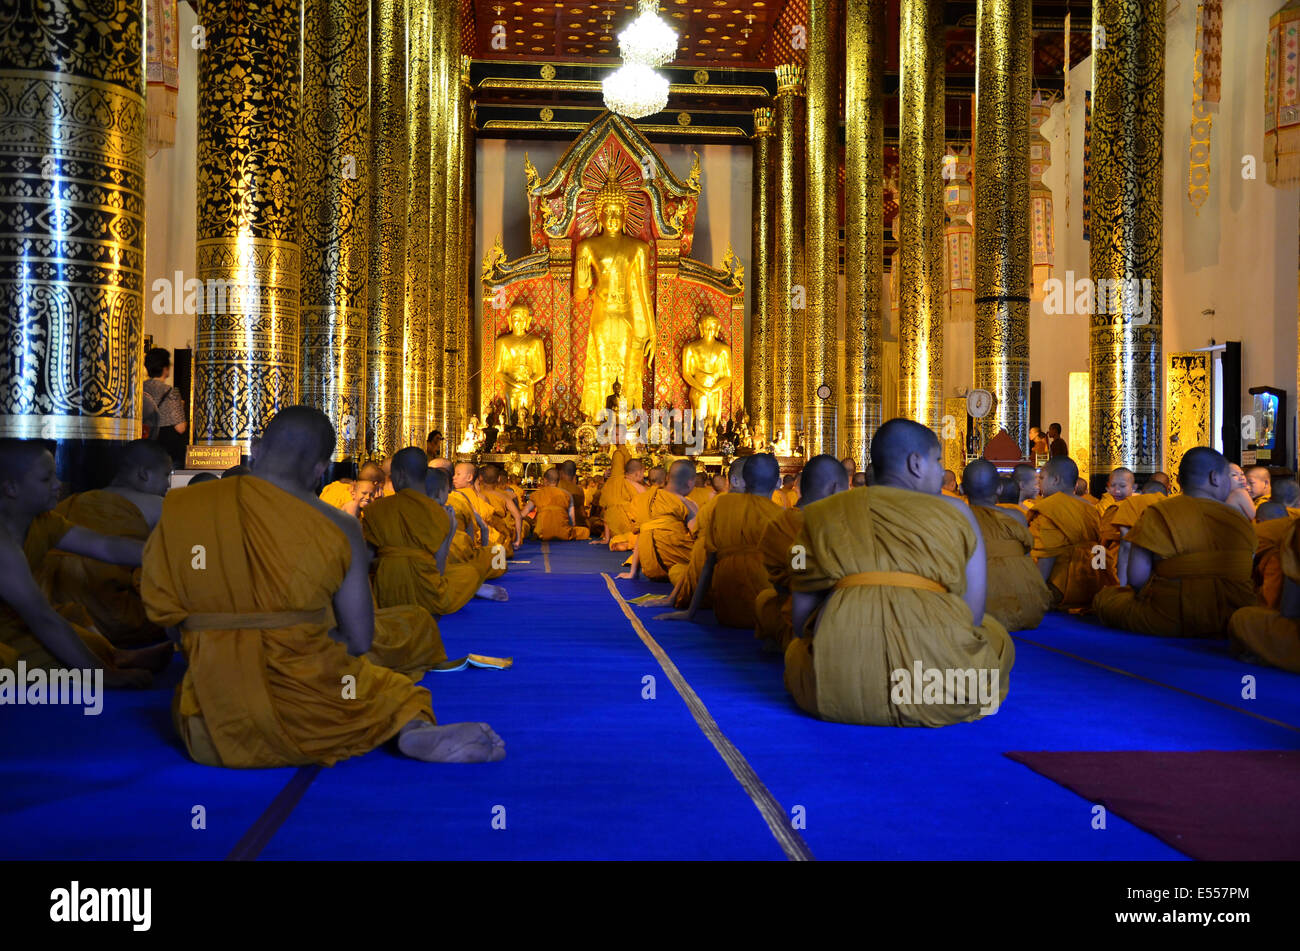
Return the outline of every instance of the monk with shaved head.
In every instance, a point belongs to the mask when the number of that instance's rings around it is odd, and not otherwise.
[[[1271,498],[1271,475],[1268,467],[1261,465],[1255,465],[1244,469],[1248,492],[1256,506]]]
[[[815,456],[805,464],[800,474],[800,494],[798,506],[791,509],[781,509],[781,514],[764,528],[758,547],[767,578],[768,585],[755,597],[755,634],[763,643],[764,649],[785,651],[793,638],[791,615],[792,586],[791,577],[798,555],[792,548],[804,524],[804,510],[813,503],[849,489],[849,471],[843,462],[828,454]]]
[[[392,477],[396,494],[374,501],[363,513],[362,525],[365,539],[377,555],[374,574],[376,600],[381,607],[416,603],[437,618],[459,611],[472,597],[501,602],[507,599],[505,588],[484,583],[490,565],[483,558],[462,563],[448,560],[455,531],[455,511],[446,505],[447,483],[444,470],[428,468],[426,454],[415,447],[407,447],[393,456]],[[428,485],[432,479],[434,491],[431,496]]]
[[[1115,583],[1114,571],[1100,542],[1100,520],[1095,506],[1085,503],[1072,493],[1079,473],[1076,464],[1067,456],[1054,456],[1042,469],[1039,478],[1040,495],[1029,514],[1029,526],[1034,538],[1033,556],[1052,595],[1053,607],[1059,610],[1081,612],[1089,607],[1095,594],[1104,586]]]
[[[987,560],[987,613],[998,619],[1010,632],[1036,628],[1050,605],[1050,593],[1030,554],[1034,543],[1024,515],[1017,509],[1007,510],[999,507],[996,500],[999,482],[996,466],[985,460],[975,460],[963,472],[962,488],[983,538]]]
[[[311,491],[326,470],[335,442],[334,428],[322,412],[304,405],[283,409],[267,426],[252,475],[168,493],[161,520],[145,546],[142,591],[151,619],[163,626],[178,628],[189,665],[173,705],[174,721],[192,758],[205,765],[250,768],[328,764],[366,752],[392,739],[406,756],[437,762],[489,761],[504,756],[504,744],[485,723],[435,725],[429,692],[413,683],[423,671],[396,672],[369,659],[377,645],[367,547],[358,521],[321,501]],[[431,615],[412,608],[413,639],[437,630]]]
[[[142,544],[138,538],[104,534],[75,524],[52,510],[60,490],[53,457],[42,442],[0,438],[0,579],[0,667],[14,667],[21,660],[28,668],[102,670],[106,687],[143,687],[151,682],[151,673],[164,667],[172,652],[171,644],[136,650],[118,648],[95,629],[93,619],[79,603],[51,603],[38,583],[48,555],[56,550],[126,568],[140,564]]]
[[[720,496],[716,495],[699,507],[695,522],[695,535],[689,562],[677,577],[671,599],[676,607],[685,609],[690,606],[707,557],[707,548],[703,538],[707,531],[714,510]],[[749,456],[737,458],[731,463],[727,477],[729,492],[742,493],[746,491],[744,476],[745,464]],[[702,604],[706,607],[712,607],[711,593],[705,589]],[[634,504],[634,513],[638,510]]]
[[[86,610],[96,630],[118,647],[135,647],[162,642],[166,637],[164,630],[148,620],[139,592],[138,573],[130,566],[118,565],[55,549],[46,556],[38,581],[53,604],[75,602]],[[73,524],[104,535],[134,539],[142,545],[161,515],[162,501],[169,488],[174,460],[157,440],[143,439],[126,443],[119,452],[113,480],[107,488],[75,494],[57,505],[53,511]]]
[[[505,538],[508,555],[513,555],[514,550],[521,544],[525,535],[525,527],[521,507],[515,503],[514,494],[506,488],[500,467],[489,463],[480,470],[475,487],[477,493],[491,509],[491,515],[485,519],[488,525]]]
[[[619,578],[634,579],[640,571],[650,580],[675,580],[674,571],[679,578],[689,561],[693,539],[693,527],[697,512],[695,505],[687,499],[695,483],[695,463],[690,460],[676,460],[669,468],[667,488],[649,488],[648,519],[637,527],[629,570],[620,574]]]
[[[1114,572],[1115,578],[1107,584],[1127,584],[1127,557],[1129,550],[1122,542],[1147,509],[1165,500],[1168,496],[1167,487],[1161,482],[1150,478],[1137,492],[1130,494],[1103,515],[1100,524],[1101,540],[1107,549],[1107,564]]]
[[[577,483],[577,464],[572,460],[566,460],[557,465],[558,487],[570,494],[573,504],[573,526],[588,529],[587,508],[585,502],[585,493],[582,486]],[[590,534],[589,531],[581,537],[586,538]]]
[[[485,505],[473,489],[479,470],[472,462],[461,461],[450,466],[451,488],[447,501],[456,514],[455,536],[449,553],[453,561],[476,563],[489,566],[485,579],[495,579],[505,574],[509,557],[501,534],[489,526],[483,514],[485,509],[490,515],[491,507]]]
[[[622,474],[618,479],[623,483],[616,493],[608,484],[616,477],[612,470],[602,493],[602,501],[607,495],[623,500],[615,503],[611,518],[606,518],[604,542],[611,551],[629,551],[634,547],[637,528],[637,498],[647,492],[645,465],[638,459],[627,458],[622,466]]]
[[[1127,550],[1127,586],[1104,589],[1095,597],[1094,610],[1105,624],[1138,633],[1171,637],[1223,637],[1234,610],[1256,603],[1251,574],[1256,539],[1252,524],[1225,503],[1232,486],[1227,460],[1214,449],[1199,447],[1188,450],[1181,459],[1178,477],[1182,494],[1160,502],[1144,512],[1123,540]]]
[[[804,508],[804,525],[796,542],[800,559],[792,568],[792,627],[796,637],[786,650],[786,684],[800,707],[825,719],[857,724],[938,726],[972,720],[996,711],[1007,690],[1015,650],[1005,628],[986,612],[986,558],[981,534],[967,504],[940,494],[943,469],[939,442],[932,430],[908,419],[893,419],[881,426],[872,441],[873,486],[836,494]],[[969,674],[951,695],[932,697],[910,689],[916,668],[942,671],[961,670]]]
[[[360,467],[356,480],[340,479],[326,485],[320,494],[321,500],[357,518],[361,511],[373,498],[378,498],[381,494],[386,477],[381,466],[373,461],[367,461]]]
[[[561,472],[553,467],[544,473],[542,485],[532,493],[523,510],[523,515],[534,517],[534,534],[540,540],[586,540],[589,536],[588,527],[576,525],[576,503],[573,494],[561,486]]]

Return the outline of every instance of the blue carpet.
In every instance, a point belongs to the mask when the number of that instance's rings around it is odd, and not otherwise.
[[[609,592],[599,572],[617,573],[625,555],[576,541],[549,544],[549,562],[538,543],[524,544],[504,580],[511,600],[504,604],[475,601],[441,624],[448,652],[514,656],[514,668],[427,675],[439,721],[485,720],[506,739],[508,756],[501,764],[431,767],[382,750],[321,771],[261,854],[261,858],[524,859],[782,859],[784,855],[755,806],[704,734]],[[664,607],[633,608],[785,811],[803,816],[802,835],[817,858],[1177,859],[1180,853],[1114,815],[1103,830],[1093,830],[1091,803],[1001,755],[1012,750],[1112,750],[1295,749],[1300,733],[1212,703],[1018,640],[1009,698],[995,717],[942,730],[864,728],[824,723],[802,714],[783,691],[781,658],[762,652],[750,632],[718,628],[706,612],[696,624],[652,620]],[[219,858],[225,856],[296,771],[226,771],[191,765],[171,732],[166,687],[138,693],[112,693],[100,718],[61,708],[0,707],[0,858]],[[1292,724],[1300,724],[1300,678],[1231,661],[1221,645],[1118,635],[1077,619],[1053,617],[1025,638]],[[667,592],[667,585],[618,581],[623,596]],[[1240,699],[1244,674],[1257,677],[1258,701]],[[192,806],[206,806],[207,830],[191,830]],[[654,677],[655,699],[642,699],[646,676]]]

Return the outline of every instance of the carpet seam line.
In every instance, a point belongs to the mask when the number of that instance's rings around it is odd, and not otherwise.
[[[254,861],[270,842],[278,830],[289,817],[322,768],[319,764],[300,767],[273,799],[264,811],[247,830],[228,855],[226,861]]]

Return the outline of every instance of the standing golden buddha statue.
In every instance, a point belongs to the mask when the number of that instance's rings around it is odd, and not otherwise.
[[[630,195],[610,178],[595,195],[594,206],[602,231],[579,241],[574,254],[574,300],[582,303],[590,293],[594,298],[585,360],[582,395],[582,412],[591,418],[598,419],[615,379],[621,380],[629,409],[641,407],[645,367],[653,361],[656,336],[654,313],[650,295],[650,244],[622,232]]]
[[[712,424],[715,429],[719,426],[722,397],[732,375],[732,355],[730,346],[716,339],[722,324],[716,316],[707,313],[698,322],[700,338],[685,345],[682,354],[682,376],[689,388],[689,398],[696,426]]]
[[[519,424],[528,419],[534,406],[535,387],[546,375],[545,347],[542,338],[528,332],[531,316],[526,304],[516,304],[510,308],[507,318],[510,332],[499,337],[496,343],[496,372],[502,383],[506,402],[508,419],[511,424]]]

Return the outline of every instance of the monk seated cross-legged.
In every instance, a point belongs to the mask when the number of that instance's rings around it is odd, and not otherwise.
[[[996,500],[998,477],[996,467],[986,460],[976,460],[967,466],[963,474],[962,487],[983,538],[987,560],[987,582],[986,611],[1011,631],[1036,629],[1050,605],[1051,595],[1037,566],[1030,555],[1034,543],[1024,515],[1017,509],[1008,510],[998,507]]]
[[[139,568],[109,563],[54,549],[45,556],[38,581],[52,605],[73,602],[86,610],[96,630],[118,647],[135,647],[164,642],[166,632],[148,620],[139,592]],[[162,501],[170,483],[173,461],[165,447],[157,440],[141,439],[124,444],[120,452],[113,480],[107,488],[74,494],[55,507],[54,513],[79,526],[107,536],[130,538],[143,545],[161,513]]]
[[[696,586],[702,573],[707,555],[707,547],[703,538],[720,497],[716,495],[699,508],[696,515],[691,555],[686,567],[674,574],[674,589],[669,598],[677,608],[688,608],[693,603]],[[730,493],[741,493],[745,492],[744,467],[750,455],[736,459],[728,471],[727,487]],[[706,586],[703,592],[703,599],[697,607],[712,607],[711,593]],[[644,508],[633,505],[634,516],[639,512],[648,516]]]
[[[893,419],[878,429],[871,446],[874,483],[866,489],[837,494],[806,507],[798,541],[807,563],[793,571],[792,625],[796,636],[785,652],[785,683],[801,708],[824,719],[854,724],[939,726],[973,720],[996,712],[1007,692],[1015,648],[1003,625],[985,613],[986,560],[981,533],[966,503],[940,495],[943,471],[939,441],[930,429],[906,419]]]
[[[512,556],[516,548],[521,544],[524,537],[524,523],[520,507],[516,504],[513,492],[507,490],[502,478],[501,470],[496,465],[488,464],[481,469],[475,488],[477,493],[490,509],[490,516],[485,516],[485,521],[504,538],[508,557]]]
[[[1109,563],[1117,566],[1122,533],[1114,524],[1115,509],[1135,493],[1136,483],[1134,473],[1126,467],[1118,467],[1111,472],[1108,478],[1107,489],[1098,503],[1099,529],[1101,543],[1106,546]]]
[[[473,484],[477,476],[477,467],[468,462],[459,462],[453,467],[448,462],[446,470],[452,483],[447,502],[456,514],[455,534],[449,553],[453,561],[477,562],[484,567],[486,580],[495,579],[505,574],[509,556],[501,534],[490,527],[483,514],[484,504],[473,490]]]
[[[150,615],[157,624],[178,628],[188,667],[173,704],[173,720],[192,758],[205,765],[250,768],[329,764],[367,752],[393,738],[403,754],[429,762],[497,761],[505,755],[502,740],[484,723],[435,724],[429,693],[406,676],[368,660],[375,636],[375,617],[369,581],[369,553],[358,521],[318,499],[311,490],[327,467],[336,440],[333,425],[317,409],[295,405],[280,412],[267,426],[252,476],[169,492],[159,524],[145,546],[142,592]],[[421,612],[427,626],[433,617]]]
[[[573,520],[572,524],[576,527],[588,529],[587,534],[581,537],[587,538],[590,534],[587,517],[586,493],[577,481],[577,467],[575,461],[567,460],[557,466],[559,482],[557,487],[570,494],[573,500]]]
[[[1054,609],[1081,612],[1088,609],[1097,591],[1114,581],[1113,568],[1109,566],[1104,547],[1100,543],[1100,526],[1097,508],[1074,496],[1073,491],[1078,476],[1076,464],[1067,456],[1057,456],[1050,459],[1040,472],[1041,497],[1034,502],[1028,521],[1034,540],[1033,556],[1052,596]]]
[[[366,462],[359,468],[357,480],[340,479],[330,483],[323,488],[319,496],[322,501],[355,516],[359,516],[359,512],[371,499],[380,497],[385,478],[384,471],[378,463]]]
[[[366,508],[362,521],[364,538],[378,552],[373,576],[376,601],[382,607],[415,604],[437,617],[455,613],[473,597],[504,602],[506,589],[485,583],[486,566],[482,561],[452,562],[448,557],[455,530],[455,512],[444,504],[448,487],[445,471],[427,468],[426,457],[418,448],[409,447],[394,454],[392,472],[395,494],[378,500]]]
[[[600,541],[612,550],[629,550],[632,546],[632,525],[628,511],[636,493],[644,490],[644,466],[638,459],[634,459],[628,449],[621,442],[621,428],[615,427],[613,433],[615,444],[611,454],[611,465],[599,498],[602,515],[604,533]]]
[[[711,480],[706,472],[697,472],[694,477],[694,488],[688,493],[687,498],[695,505],[697,510],[717,495]]]
[[[764,527],[758,547],[769,584],[754,598],[755,634],[763,643],[765,649],[778,649],[783,653],[793,638],[791,615],[792,586],[791,579],[795,565],[801,560],[793,548],[804,524],[804,509],[813,503],[849,489],[849,470],[845,463],[853,460],[837,460],[832,455],[816,455],[804,465],[800,477],[798,506],[791,509],[781,509],[781,514]]]
[[[1127,548],[1121,543],[1145,512],[1153,506],[1164,501],[1168,496],[1168,489],[1160,482],[1149,480],[1135,493],[1131,494],[1106,511],[1100,522],[1101,543],[1107,547],[1107,565],[1113,568],[1115,576],[1113,583],[1122,585],[1127,584]]]
[[[0,575],[5,581],[0,587],[0,667],[15,668],[20,661],[28,668],[102,670],[106,687],[143,687],[151,683],[151,674],[167,666],[174,649],[167,641],[149,648],[129,649],[116,647],[94,628],[92,618],[76,603],[51,603],[38,584],[47,556],[56,549],[88,559],[129,568],[140,564],[142,545],[140,539],[107,535],[76,525],[52,511],[60,488],[52,455],[42,442],[0,438]]]
[[[1300,518],[1271,519],[1268,524],[1286,525],[1286,530],[1278,545],[1281,588],[1276,607],[1249,606],[1239,609],[1231,617],[1228,628],[1231,652],[1239,659],[1251,663],[1262,663],[1300,674],[1300,530]],[[1258,509],[1262,512],[1272,502],[1264,502]]]
[[[662,618],[690,620],[699,609],[706,591],[711,593],[715,616],[719,624],[729,627],[752,629],[756,626],[755,599],[769,585],[759,546],[764,529],[785,511],[769,499],[780,478],[780,467],[774,455],[763,453],[745,457],[743,472],[745,491],[719,493],[711,502],[712,512],[704,528],[697,527],[697,545],[704,544],[705,559],[687,610],[666,614]]]
[[[1147,509],[1125,538],[1127,586],[1104,588],[1094,599],[1094,610],[1105,624],[1137,633],[1170,637],[1221,637],[1227,634],[1228,622],[1235,610],[1256,603],[1251,580],[1252,561],[1256,539],[1251,523],[1225,503],[1232,486],[1227,462],[1221,454],[1205,446],[1188,450],[1181,459],[1178,476],[1182,493]]]
[[[1271,500],[1261,504],[1256,511],[1254,527],[1256,535],[1256,546],[1252,578],[1259,606],[1277,610],[1280,606],[1283,587],[1282,544],[1291,529],[1295,519],[1281,502]]]
[[[575,502],[572,494],[559,486],[559,471],[553,467],[543,473],[543,485],[534,491],[524,506],[523,515],[534,515],[534,535],[540,540],[585,540],[590,535],[586,527],[575,526]]]
[[[650,580],[674,580],[674,571],[679,576],[685,569],[690,557],[693,525],[697,513],[695,507],[687,498],[694,485],[695,463],[689,460],[676,460],[669,469],[667,488],[651,488],[648,503],[648,519],[637,528],[630,569],[617,577],[625,579],[635,579],[640,571]]]

